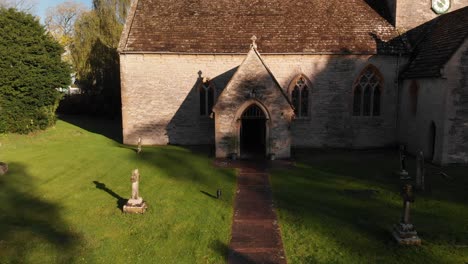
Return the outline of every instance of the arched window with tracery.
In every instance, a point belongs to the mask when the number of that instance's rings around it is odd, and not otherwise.
[[[300,77],[295,79],[291,86],[290,95],[291,101],[294,107],[294,110],[296,117],[308,117],[309,113],[309,99],[310,89],[304,76],[300,76]]]
[[[410,97],[410,104],[411,110],[414,115],[417,113],[418,104],[418,100],[419,86],[417,82],[412,80],[409,91]]]
[[[353,86],[353,116],[380,116],[381,112],[381,97],[383,86],[383,79],[381,74],[375,66],[369,65],[363,70],[355,82]]]
[[[211,82],[207,81],[203,81],[199,88],[199,97],[200,115],[203,116],[207,116],[211,114],[213,106],[214,106],[215,94],[215,89]]]

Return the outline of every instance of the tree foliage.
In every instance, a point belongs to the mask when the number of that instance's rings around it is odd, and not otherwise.
[[[7,8],[14,8],[23,12],[29,13],[33,13],[37,5],[38,0],[0,0],[0,7]]]
[[[45,30],[33,16],[13,9],[0,8],[0,55],[0,100],[0,133],[9,132],[26,133],[38,129],[43,129],[55,123],[55,111],[61,96],[56,88],[69,86],[70,82],[70,67],[60,59],[63,49]]]
[[[130,4],[130,0],[93,0],[93,10],[88,12],[84,12],[75,22],[73,41],[70,47],[74,69],[75,69],[79,85],[88,97],[88,101],[93,101],[95,112],[102,112],[115,115],[120,113],[120,84],[119,59],[117,50],[120,37]],[[95,110],[96,106],[101,109]]]
[[[71,63],[71,59],[69,57],[69,51],[70,45],[74,35],[74,25],[77,18],[86,10],[86,6],[80,2],[66,1],[54,7],[49,8],[46,13],[45,24],[46,28],[51,35],[64,47],[66,51],[63,57],[66,61]]]

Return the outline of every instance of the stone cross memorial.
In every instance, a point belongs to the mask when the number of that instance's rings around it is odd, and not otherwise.
[[[399,153],[400,157],[400,172],[399,170],[397,174],[400,175],[400,179],[410,179],[409,175],[406,169],[406,149],[404,145],[400,145]]]
[[[417,156],[416,178],[416,188],[419,190],[424,190],[425,188],[425,171],[424,156],[422,151],[420,151]]]
[[[138,169],[134,169],[131,176],[132,188],[132,193],[131,197],[123,208],[124,213],[139,213],[141,214],[145,212],[147,208],[146,202],[139,195],[139,185],[140,175]]]
[[[138,139],[137,154],[141,153],[142,149],[142,140],[140,136]]]
[[[415,201],[413,190],[413,186],[409,184],[404,184],[401,194],[403,199],[403,211],[401,219],[399,223],[395,225],[392,232],[394,237],[400,245],[421,245],[421,240],[418,236],[416,231],[411,223],[410,218],[410,205]]]

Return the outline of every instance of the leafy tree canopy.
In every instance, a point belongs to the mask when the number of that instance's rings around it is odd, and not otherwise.
[[[77,84],[83,91],[84,102],[75,104],[71,97],[67,97],[62,103],[60,111],[67,113],[70,109],[73,111],[82,107],[81,113],[96,114],[102,114],[114,117],[120,115],[121,111],[120,81],[119,56],[117,50],[119,41],[130,4],[131,0],[93,0],[93,6],[90,11],[84,12],[75,20],[73,32],[73,37],[71,41],[70,48],[72,62],[77,78]]]
[[[55,123],[55,111],[61,96],[56,88],[69,86],[70,82],[70,67],[60,59],[63,49],[45,30],[33,16],[13,9],[0,8],[0,63],[0,133],[8,132],[25,133],[38,129],[43,129]]]

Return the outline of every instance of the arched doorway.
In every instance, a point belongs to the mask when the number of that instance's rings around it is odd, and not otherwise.
[[[428,140],[429,145],[428,152],[428,157],[430,161],[433,161],[435,153],[436,139],[436,126],[434,122],[431,122],[429,134]]]
[[[264,158],[266,155],[266,135],[267,131],[266,128],[266,123],[267,119],[265,113],[260,107],[255,104],[253,104],[246,109],[243,113],[241,117],[240,137],[240,152],[241,158]]]

